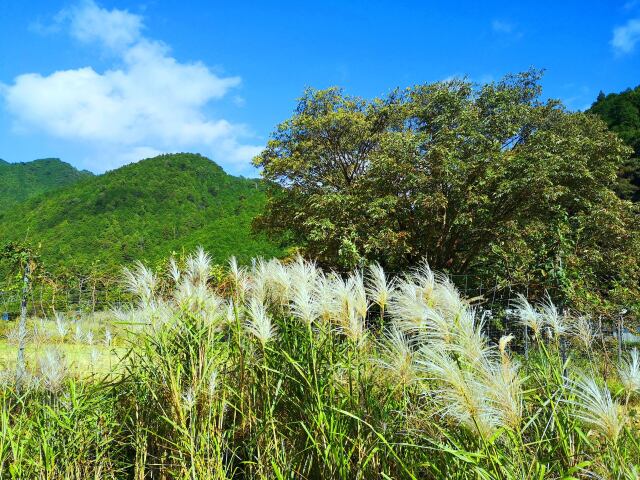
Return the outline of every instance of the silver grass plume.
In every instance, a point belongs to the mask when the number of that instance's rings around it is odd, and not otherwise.
[[[78,324],[77,324],[75,329],[74,336],[74,341],[77,343],[82,343],[84,340],[84,334],[80,325]]]
[[[591,428],[599,433],[610,441],[615,444],[626,422],[626,418],[622,414],[620,406],[616,401],[612,399],[610,391],[606,386],[600,388],[594,379],[583,374],[580,374],[577,380],[572,383],[572,390],[576,398],[571,402],[574,408],[573,415]]]
[[[368,310],[368,303],[364,279],[362,272],[357,270],[351,274],[350,279],[352,287],[353,302],[352,304],[359,316],[363,318],[366,318]]]
[[[153,303],[155,298],[155,293],[158,283],[157,276],[148,268],[145,265],[137,261],[133,270],[126,267],[123,269],[125,284],[130,293],[137,297],[137,298],[142,305],[149,305]]]
[[[450,315],[456,315],[466,307],[466,303],[462,299],[459,290],[447,276],[443,274],[436,275],[436,284],[433,293],[433,300],[437,308]]]
[[[311,325],[317,318],[317,307],[314,293],[309,285],[305,283],[297,283],[293,290],[290,309],[293,316],[301,321],[306,325]]]
[[[457,334],[455,321],[443,312],[439,310],[429,308],[425,306],[425,311],[423,321],[421,325],[421,329],[417,330],[422,337],[433,343],[440,343],[446,346],[454,343]]]
[[[508,334],[510,335],[505,335],[501,336],[498,343],[498,347],[500,354],[501,357],[503,361],[510,359],[507,352],[507,348],[509,344],[513,341],[514,337],[512,334]]]
[[[352,306],[349,308],[347,321],[340,324],[340,329],[347,338],[357,346],[362,346],[366,338],[366,328],[364,318],[359,313],[356,308]]]
[[[316,294],[315,285],[319,277],[319,273],[315,263],[304,260],[301,256],[298,256],[295,261],[287,268],[291,279],[290,296],[290,309],[293,316],[307,325],[311,325],[318,318],[318,308],[316,300]]]
[[[272,302],[276,305],[281,306],[285,306],[289,303],[290,299],[291,286],[292,280],[287,269],[281,262],[276,259],[272,259],[268,264],[268,277],[267,275],[268,288]]]
[[[245,323],[246,330],[258,340],[263,347],[275,337],[276,333],[276,328],[273,324],[271,318],[264,305],[252,299],[249,305],[248,312],[248,319]]]
[[[389,303],[389,310],[394,322],[403,331],[418,330],[424,328],[428,318],[434,310],[428,303],[424,295],[424,289],[408,278],[404,278],[397,284]]]
[[[100,353],[98,349],[94,348],[92,348],[90,355],[90,359],[91,365],[95,368],[97,365],[99,361],[100,357]]]
[[[422,357],[418,364],[430,379],[436,382],[437,386],[436,392],[441,414],[459,424],[463,425],[473,432],[482,437],[486,438],[493,434],[502,424],[503,417],[492,398],[490,387],[478,377],[475,372],[463,369],[447,352],[440,349],[433,349],[425,347],[422,351]]]
[[[426,258],[424,258],[416,269],[408,276],[404,280],[405,283],[412,284],[416,286],[420,291],[422,297],[426,305],[433,306],[434,302],[433,296],[436,285],[436,275],[430,267]]]
[[[513,429],[517,429],[523,419],[524,402],[522,390],[522,386],[523,380],[519,374],[520,364],[503,358],[503,361],[499,363],[488,361],[483,362],[479,371],[483,382],[487,387],[487,393],[500,418],[499,424],[506,425]]]
[[[305,260],[301,255],[298,255],[294,261],[287,267],[291,288],[294,292],[297,287],[304,285],[308,290],[312,290],[319,275],[318,268],[314,262]]]
[[[585,316],[580,316],[566,329],[572,336],[575,342],[582,346],[586,350],[590,350],[596,339],[596,335],[590,319]]]
[[[55,316],[56,328],[58,335],[60,339],[64,339],[69,331],[69,327],[68,326],[64,320],[64,316],[58,312],[56,312]]]
[[[233,299],[229,299],[226,303],[224,314],[224,322],[228,325],[232,325],[236,323],[236,308]]]
[[[187,413],[191,411],[195,407],[197,399],[196,393],[193,388],[189,387],[184,392],[182,395],[182,404],[184,408]]]
[[[269,301],[268,282],[268,263],[261,258],[252,259],[251,279],[249,289],[249,294],[250,298],[265,304]]]
[[[40,379],[46,389],[52,391],[58,390],[67,376],[68,370],[64,357],[58,349],[53,348],[49,348],[45,350],[44,354],[39,357],[38,362],[40,377]]]
[[[374,360],[380,367],[388,372],[388,374],[404,385],[409,385],[416,381],[419,377],[417,367],[417,357],[410,339],[406,334],[396,327],[392,327],[390,330],[386,331],[382,339],[379,343],[379,355]]]
[[[618,373],[625,392],[628,396],[632,394],[640,394],[640,357],[637,348],[633,348],[627,358],[623,359],[621,363],[618,367]]]
[[[230,276],[234,286],[237,299],[243,299],[245,296],[249,288],[249,279],[245,268],[238,266],[237,260],[235,256],[231,256],[229,260],[229,270]]]
[[[464,308],[454,317],[454,326],[452,332],[453,340],[450,348],[455,351],[462,357],[467,360],[471,365],[490,357],[491,349],[487,342],[487,338],[482,332],[484,325],[484,319],[477,319],[475,309],[469,308]]]
[[[189,256],[186,261],[186,274],[194,285],[199,286],[206,286],[211,274],[211,258],[208,253],[206,253],[202,247],[198,247],[195,253]]]
[[[169,261],[169,274],[175,285],[179,284],[181,279],[182,273],[175,259],[176,258],[171,257]]]
[[[540,305],[541,309],[541,314],[543,317],[546,324],[555,338],[556,338],[562,335],[566,332],[566,323],[564,315],[559,311],[551,299],[550,295],[547,292],[543,301]]]
[[[539,337],[542,333],[545,323],[544,318],[528,301],[522,294],[518,294],[515,301],[512,302],[512,307],[520,325],[531,330],[535,337]]]
[[[394,281],[388,279],[386,274],[382,266],[376,262],[368,266],[367,285],[366,291],[370,299],[384,311],[388,305],[389,301],[393,294],[394,288]]]
[[[327,324],[333,319],[333,308],[335,304],[334,299],[333,278],[333,274],[327,275],[323,273],[320,273],[317,278],[314,288],[314,294],[316,305],[316,313],[323,323]]]
[[[353,282],[352,276],[346,279],[341,278],[339,275],[333,275],[331,283],[332,297],[331,316],[333,321],[340,325],[349,322],[351,311],[355,309],[354,303]]]

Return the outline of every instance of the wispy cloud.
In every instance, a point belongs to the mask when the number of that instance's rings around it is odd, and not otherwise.
[[[221,118],[212,118],[205,108],[213,101],[223,98],[242,82],[238,76],[221,76],[201,62],[183,63],[172,57],[168,46],[145,36],[143,17],[124,10],[107,10],[89,0],[61,12],[55,20],[75,39],[83,44],[99,47],[110,53],[114,61],[114,67],[101,72],[90,66],[74,69],[57,71],[48,75],[28,73],[17,76],[11,85],[0,85],[8,110],[13,116],[15,128],[26,131],[38,130],[57,138],[96,146],[96,164],[87,166],[100,171],[155,153],[189,149],[202,150],[228,166],[234,164],[236,170],[246,168],[250,159],[260,150],[260,146],[245,144],[241,140],[246,137],[246,128]],[[104,164],[103,151],[110,152],[109,165]]]
[[[524,34],[520,30],[517,25],[512,22],[498,19],[494,19],[491,23],[491,28],[494,34],[514,39],[520,39]]]
[[[636,45],[640,40],[640,18],[636,19],[630,19],[625,25],[614,28],[611,44],[615,52],[620,55],[629,54],[635,50]]]
[[[623,6],[624,9],[627,10],[632,10],[639,6],[640,4],[640,0],[628,0]]]
[[[494,32],[500,33],[504,33],[508,34],[513,33],[515,29],[514,25],[508,22],[500,20],[495,20],[494,18],[491,25]]]

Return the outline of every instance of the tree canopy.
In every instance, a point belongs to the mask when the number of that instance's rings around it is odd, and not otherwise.
[[[566,110],[558,100],[541,100],[540,72],[529,71],[479,86],[462,79],[420,85],[373,100],[347,96],[338,88],[305,91],[293,116],[278,126],[267,146],[254,162],[272,184],[266,211],[255,220],[254,227],[275,236],[286,236],[322,263],[347,268],[367,260],[376,260],[391,269],[402,269],[426,257],[432,267],[458,273],[492,275],[513,282],[546,282],[551,274],[561,269],[568,296],[597,302],[617,291],[636,291],[639,269],[637,213],[631,203],[618,199],[613,190],[617,171],[632,151],[596,116]]]
[[[613,93],[606,95],[601,92],[589,111],[599,116],[606,122],[610,129],[618,134],[634,151],[633,156],[623,163],[619,172],[620,180],[617,186],[616,190],[622,198],[629,199],[635,202],[640,202],[640,85],[634,89],[629,89],[620,93]]]

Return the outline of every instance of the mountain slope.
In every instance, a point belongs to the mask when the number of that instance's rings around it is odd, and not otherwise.
[[[628,89],[623,92],[605,95],[601,93],[588,112],[599,115],[607,124],[611,130],[615,132],[630,146],[634,149],[634,155],[623,167],[620,173],[620,180],[618,188],[619,195],[623,198],[639,202],[640,198],[640,85],[634,89]]]
[[[244,259],[257,255],[277,255],[281,250],[263,237],[253,237],[250,227],[251,219],[264,208],[265,196],[261,182],[227,175],[217,164],[202,156],[191,154],[164,155],[132,164],[54,192],[31,199],[0,215],[0,231],[8,232],[9,239],[28,238],[31,243],[41,243],[42,258],[50,268],[84,270],[94,265],[108,268],[137,259],[156,261],[175,251],[189,250],[199,245],[210,251],[216,261],[225,262],[231,254]]]
[[[47,158],[24,163],[9,163],[0,159],[0,212],[19,202],[23,201],[36,195],[73,184],[92,175],[89,171],[79,171],[67,163],[54,158]]]

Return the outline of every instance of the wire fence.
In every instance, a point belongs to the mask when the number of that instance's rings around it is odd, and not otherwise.
[[[126,292],[118,282],[112,281],[86,279],[82,278],[66,282],[62,284],[53,284],[49,282],[30,284],[27,296],[27,315],[46,318],[58,312],[66,312],[93,313],[113,309],[132,302],[131,295]],[[0,284],[0,313],[5,321],[13,319],[19,314],[23,293],[7,284]]]
[[[514,335],[510,347],[525,355],[532,341],[531,334],[524,329],[512,311],[513,301],[519,293],[532,302],[538,302],[546,293],[554,300],[562,298],[560,292],[552,286],[531,284],[523,285],[505,284],[496,277],[490,277],[466,274],[448,275],[456,285],[464,298],[471,300],[484,324],[483,331],[492,342],[498,342],[502,335]],[[58,312],[77,317],[92,313],[106,311],[132,303],[132,296],[125,291],[118,280],[81,277],[66,280],[63,285],[50,281],[32,284],[29,289],[27,301],[28,316],[50,318]],[[640,332],[635,318],[619,314],[612,316],[601,316],[591,319],[591,326],[594,332],[594,338],[601,347],[611,347],[611,342],[620,351],[640,343]],[[21,291],[12,290],[6,285],[0,284],[0,314],[2,320],[14,320],[19,314],[22,295]],[[567,345],[566,349],[571,349],[571,345]]]

